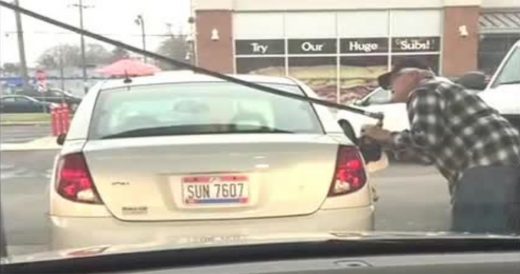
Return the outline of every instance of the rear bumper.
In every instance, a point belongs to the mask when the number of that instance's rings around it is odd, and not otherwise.
[[[193,221],[158,222],[123,222],[111,217],[97,218],[58,217],[51,215],[52,225],[52,248],[58,250],[62,249],[86,247],[103,245],[132,244],[140,244],[149,242],[168,243],[204,242],[222,239],[237,239],[253,235],[328,232],[348,231],[353,232],[374,230],[374,210],[373,206],[343,209],[320,210],[312,215],[274,218],[235,220]]]

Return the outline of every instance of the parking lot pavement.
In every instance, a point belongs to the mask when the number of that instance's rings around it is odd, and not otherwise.
[[[371,176],[372,181],[374,184],[380,197],[376,205],[376,230],[381,231],[448,231],[450,227],[451,210],[450,199],[447,181],[439,174],[433,166],[429,166],[408,164],[392,163],[390,167]]]
[[[0,195],[1,207],[7,242],[9,246],[8,250],[12,253],[17,254],[45,251],[50,238],[49,222],[47,216],[49,206],[47,197],[48,189],[48,184],[51,174],[51,170],[54,156],[57,151],[34,151],[12,152],[1,151],[0,154]]]
[[[35,139],[51,135],[51,128],[49,124],[32,124],[28,125],[16,125],[0,126],[0,143],[22,143],[31,141]]]
[[[52,161],[57,151],[44,151],[4,151],[0,153],[2,177],[0,181],[1,200],[9,251],[13,254],[25,254],[38,251],[47,251],[50,240],[50,224],[47,217],[48,207],[48,182],[51,175]],[[404,164],[392,164],[389,168],[372,175],[371,179],[377,189],[380,198],[376,205],[376,231],[432,231],[447,230],[449,226],[450,211],[448,191],[446,183],[437,173],[433,167]]]

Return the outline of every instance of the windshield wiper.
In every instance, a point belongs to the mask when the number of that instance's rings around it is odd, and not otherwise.
[[[233,134],[256,133],[285,133],[292,134],[296,132],[286,130],[264,127],[251,129],[229,130],[215,130],[216,127],[227,128],[231,129],[237,125],[232,124],[212,124],[208,125],[182,125],[168,126],[144,128],[134,129],[103,136],[99,139],[110,139],[121,138],[142,137],[164,136],[187,135],[195,134],[197,135],[204,134]]]

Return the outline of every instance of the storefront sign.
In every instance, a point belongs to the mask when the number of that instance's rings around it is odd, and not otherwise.
[[[336,53],[336,47],[337,39],[294,39],[289,41],[289,54],[332,54]]]
[[[341,49],[341,53],[383,53],[388,51],[388,38],[357,38],[353,39],[341,39],[340,41]]]
[[[275,40],[274,39],[270,40],[235,40],[236,54],[239,55],[266,55],[283,54],[285,53],[284,40],[279,39]]]
[[[423,52],[440,51],[440,37],[403,37],[401,38],[392,38],[392,52]]]

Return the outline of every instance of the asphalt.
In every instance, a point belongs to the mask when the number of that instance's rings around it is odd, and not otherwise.
[[[51,126],[48,124],[31,124],[27,125],[16,125],[0,126],[0,143],[22,143],[30,141],[38,138],[45,137],[51,135]]]
[[[14,254],[24,254],[48,250],[47,246],[50,238],[50,227],[47,215],[49,206],[48,201],[48,184],[51,174],[51,170],[54,156],[57,151],[34,151],[12,152],[1,151],[0,156],[0,196],[3,221],[7,240],[9,247],[9,251]]]
[[[47,217],[48,209],[48,184],[51,174],[52,162],[56,151],[26,151],[0,152],[1,163],[0,168],[1,178],[0,182],[1,202],[9,250],[13,254],[24,254],[48,250],[48,245],[50,241],[50,224]],[[449,229],[450,217],[449,197],[446,183],[437,173],[434,168],[430,167],[407,164],[393,164],[387,169],[379,172],[371,176],[371,180],[377,189],[380,198],[376,205],[376,231],[445,231]]]

